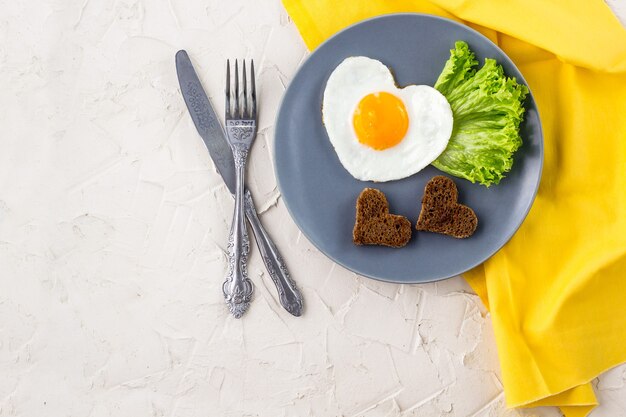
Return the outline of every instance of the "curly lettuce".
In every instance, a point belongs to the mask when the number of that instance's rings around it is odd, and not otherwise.
[[[434,87],[447,98],[453,112],[454,122],[452,134],[446,149],[431,165],[451,175],[489,186],[498,183],[513,166],[513,153],[523,144],[518,129],[524,113],[523,101],[528,93],[528,87],[517,83],[515,79],[506,77],[502,68],[494,59],[486,59],[482,68],[475,70],[478,62],[466,43],[458,40]]]

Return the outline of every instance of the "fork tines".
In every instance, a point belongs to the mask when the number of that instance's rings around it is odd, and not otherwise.
[[[247,80],[246,63],[243,59],[242,70],[242,90],[240,95],[239,82],[239,75],[238,60],[235,60],[234,73],[234,89],[231,93],[230,68],[230,61],[227,59],[225,98],[225,105],[226,119],[256,119],[256,99],[255,82],[254,61],[250,59],[250,91],[248,91]]]

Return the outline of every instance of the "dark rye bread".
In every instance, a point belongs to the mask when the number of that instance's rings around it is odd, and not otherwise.
[[[353,232],[353,242],[358,245],[381,245],[393,247],[402,247],[406,245],[410,239],[412,234],[412,226],[410,221],[404,216],[389,214],[389,207],[388,202],[384,194],[379,190],[370,188],[366,188],[360,194],[357,200],[356,207],[356,220]]]
[[[448,235],[458,238],[465,238],[470,236],[475,232],[478,222],[478,218],[472,209],[467,206],[458,203],[458,191],[456,185],[451,179],[444,176],[435,176],[426,185],[423,198],[421,211],[417,222],[416,229],[422,231],[429,231]]]

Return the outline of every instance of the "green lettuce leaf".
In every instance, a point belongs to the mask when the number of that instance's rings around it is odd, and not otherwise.
[[[466,43],[458,40],[434,87],[446,97],[451,106],[454,118],[454,124],[452,134],[446,149],[431,165],[449,174],[488,186],[498,183],[511,168],[513,164],[513,153],[523,144],[518,129],[524,113],[523,101],[528,93],[528,88],[524,85],[518,84],[515,79],[506,77],[501,66],[492,59],[486,59],[482,68],[475,70],[478,62]]]

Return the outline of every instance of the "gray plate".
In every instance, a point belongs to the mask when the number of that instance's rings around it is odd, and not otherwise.
[[[362,182],[353,178],[342,166],[328,138],[321,119],[321,104],[326,81],[333,69],[347,57],[361,55],[380,60],[392,70],[398,85],[419,84],[433,85],[441,71],[456,40],[465,40],[476,54],[481,66],[485,57],[495,58],[504,68],[506,74],[526,83],[519,71],[503,51],[481,34],[461,24],[436,16],[416,14],[396,14],[382,16],[359,23],[344,30],[326,41],[309,57],[296,74],[285,94],[277,117],[274,150],[276,175],[285,204],[300,229],[317,248],[336,262],[361,275],[384,281],[407,283],[417,283],[445,279],[462,273],[488,259],[509,240],[525,218],[535,197],[541,173],[543,154],[542,132],[536,105],[531,93],[524,103],[527,111],[520,131],[524,144],[516,154],[512,171],[500,183],[489,188],[456,178],[460,202],[473,207],[479,219],[478,229],[472,237],[458,240],[444,235],[414,231],[410,243],[402,249],[373,246],[356,246],[352,242],[356,198],[366,186],[381,189],[389,200],[391,213],[405,215],[414,225],[419,214],[424,185],[432,177],[442,173],[431,166],[408,178],[387,183]]]

